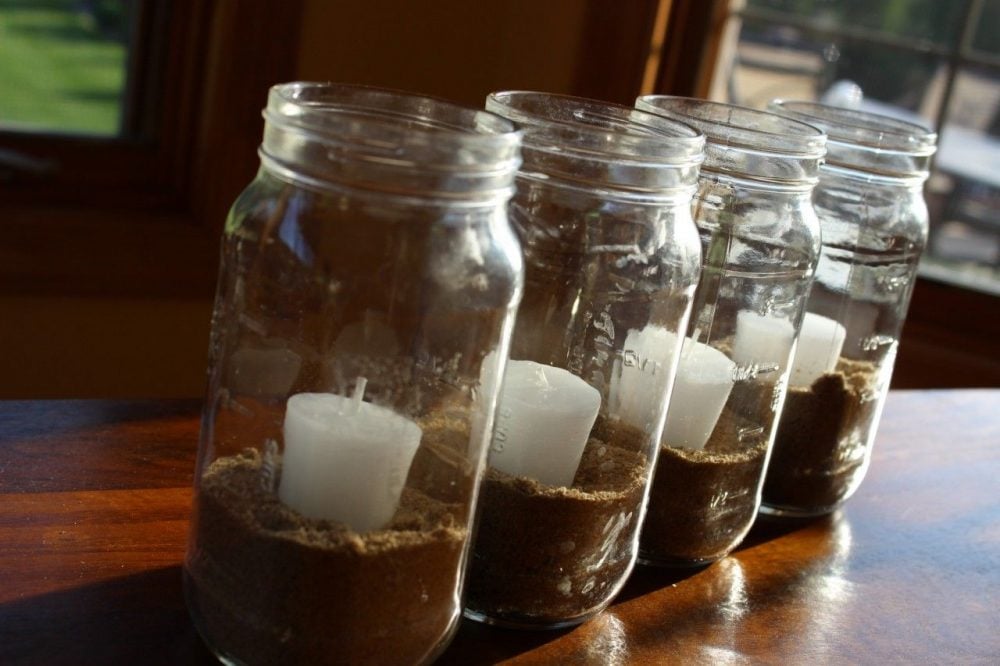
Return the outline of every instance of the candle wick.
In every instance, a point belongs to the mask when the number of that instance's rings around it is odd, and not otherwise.
[[[367,383],[367,377],[359,376],[356,382],[352,398],[350,414],[355,416],[360,410]]]
[[[537,385],[540,389],[544,391],[548,390],[551,386],[545,373],[543,369],[540,367],[535,369]]]

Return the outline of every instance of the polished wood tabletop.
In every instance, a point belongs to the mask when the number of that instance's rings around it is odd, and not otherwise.
[[[727,559],[702,569],[678,572],[638,568],[613,606],[580,627],[559,631],[515,632],[465,622],[439,663],[452,664],[655,664],[1000,663],[1000,390],[892,392],[889,398],[868,478],[848,505],[833,517],[792,524],[758,523],[745,544]],[[0,664],[199,664],[213,661],[191,625],[183,601],[180,570],[187,534],[200,405],[191,401],[50,401],[0,403]]]

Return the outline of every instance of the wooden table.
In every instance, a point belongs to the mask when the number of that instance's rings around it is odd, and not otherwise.
[[[796,525],[756,527],[747,543],[732,556],[706,569],[680,573],[639,568],[615,604],[595,619],[575,629],[553,632],[512,632],[465,622],[440,663],[473,664],[509,660],[522,664],[767,663],[1000,663],[1000,390],[893,392],[888,403],[868,480],[838,516]],[[189,622],[181,593],[180,566],[186,538],[199,404],[188,401],[55,401],[0,403],[0,664],[211,663],[212,659]]]

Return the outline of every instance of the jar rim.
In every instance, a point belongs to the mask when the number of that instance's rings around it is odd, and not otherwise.
[[[915,156],[931,156],[936,150],[937,133],[927,127],[887,115],[872,112],[833,106],[811,101],[776,99],[769,103],[769,109],[817,127],[826,132],[830,141],[871,149],[895,151]]]
[[[637,98],[636,107],[654,114],[661,115],[692,125],[704,133],[709,144],[807,158],[821,158],[825,153],[826,136],[822,130],[809,124],[774,113],[730,104],[688,97],[665,95],[645,95]]]
[[[381,87],[331,82],[296,81],[272,86],[264,114],[267,121],[319,132],[327,138],[346,140],[361,139],[361,132],[371,135],[371,128],[365,129],[360,125],[376,127],[392,136],[364,142],[374,149],[381,142],[388,149],[398,152],[398,147],[387,145],[396,141],[405,143],[413,141],[458,141],[464,145],[505,147],[520,142],[520,133],[511,121],[490,112],[465,106],[436,97]]]
[[[524,129],[524,147],[553,150],[592,160],[598,159],[656,163],[673,166],[701,164],[705,139],[701,131],[689,124],[619,104],[575,96],[525,90],[493,91],[486,98],[486,109],[512,121]]]
[[[316,187],[353,187],[401,197],[448,200],[471,205],[487,205],[510,196],[516,172],[521,163],[521,132],[508,120],[491,113],[433,97],[377,87],[326,82],[290,82],[271,87],[263,114],[266,123],[260,153],[263,166],[291,180],[310,183]]]

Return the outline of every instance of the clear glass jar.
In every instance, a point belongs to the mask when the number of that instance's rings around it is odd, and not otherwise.
[[[809,199],[824,152],[825,136],[816,128],[769,113],[700,100],[649,95],[638,99],[637,107],[694,125],[707,136],[706,154],[695,199],[695,220],[701,235],[703,267],[667,413],[659,457],[640,543],[640,561],[659,566],[697,566],[720,559],[737,546],[751,527],[760,504],[761,485],[785,392],[789,368],[820,246],[819,226]]]
[[[474,501],[487,450],[498,391],[479,380],[502,371],[523,279],[522,259],[505,211],[519,159],[519,134],[507,119],[431,99],[364,87],[299,83],[275,86],[269,94],[259,174],[234,204],[224,231],[219,282],[213,318],[207,396],[203,417],[191,535],[185,566],[186,596],[195,624],[212,650],[228,664],[416,663],[429,661],[445,646],[457,624]]]
[[[821,128],[829,135],[828,154],[812,199],[822,227],[823,247],[793,368],[786,405],[781,420],[764,489],[762,513],[786,516],[812,516],[832,512],[855,492],[867,470],[879,418],[889,386],[899,338],[916,277],[918,261],[926,242],[929,214],[922,194],[937,136],[925,128],[889,117],[806,102],[778,101],[771,104],[774,111]]]
[[[705,139],[690,127],[622,106],[543,93],[507,92],[490,94],[485,107],[520,124],[524,132],[523,163],[510,215],[525,252],[525,293],[517,318],[486,475],[481,488],[479,521],[467,586],[466,615],[476,620],[515,627],[554,627],[579,623],[603,609],[623,585],[635,562],[640,524],[678,350],[667,344],[685,330],[700,263],[699,242],[689,209]]]

